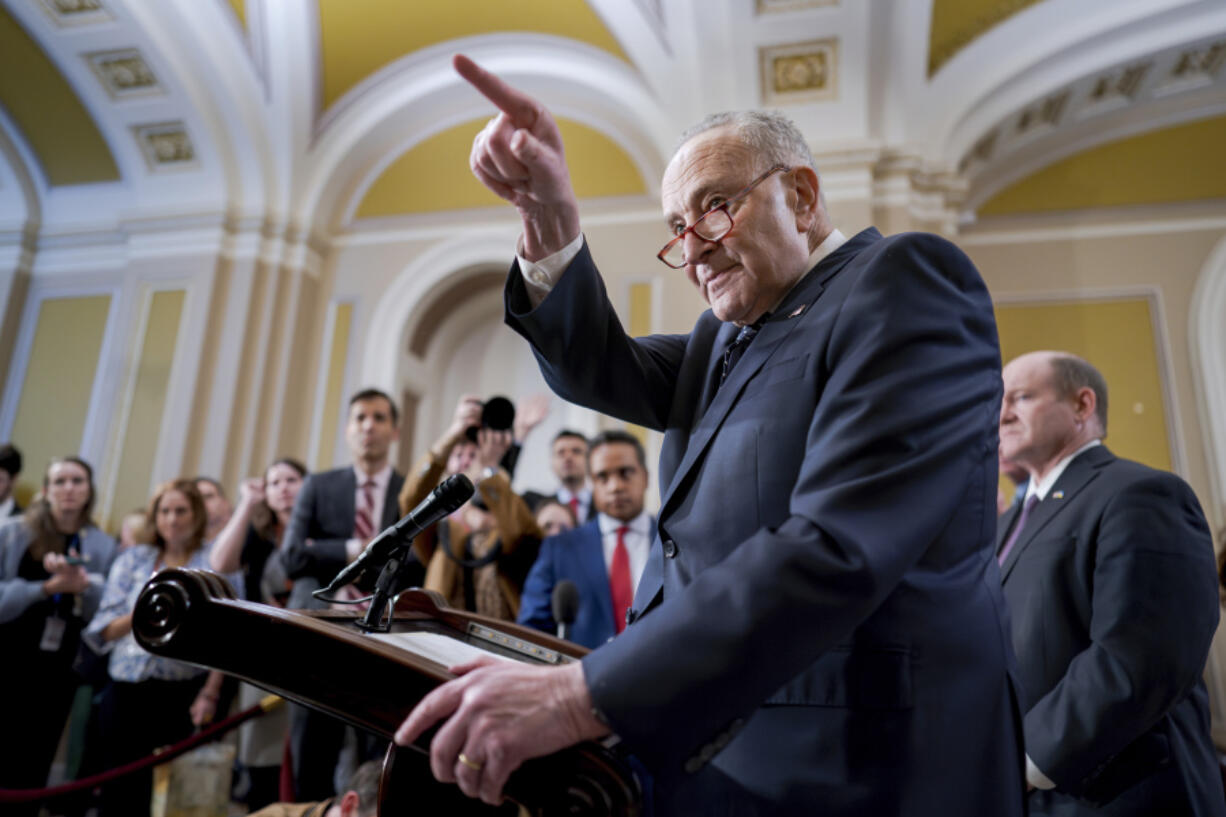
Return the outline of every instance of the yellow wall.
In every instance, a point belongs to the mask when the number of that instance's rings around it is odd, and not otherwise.
[[[15,122],[37,157],[50,186],[119,180],[120,174],[109,149],[93,120],[59,70],[4,8],[0,6],[0,103]]]
[[[132,509],[145,506],[149,502],[151,482],[155,480],[159,483],[181,475],[177,474],[154,474],[153,469],[168,387],[185,297],[184,290],[166,290],[152,294],[145,331],[139,355],[134,389],[122,442],[112,510],[112,517],[117,520]]]
[[[24,500],[39,487],[47,463],[53,457],[79,453],[102,344],[106,329],[110,295],[45,299],[40,308],[12,433],[12,440],[23,452],[24,462],[19,498]]]
[[[324,110],[370,74],[408,54],[447,40],[498,32],[523,31],[566,37],[587,43],[626,60],[621,47],[585,0],[463,0],[462,4],[422,0],[319,0]]]
[[[1049,165],[996,194],[977,210],[981,216],[1062,211],[1080,209],[1218,199],[1226,199],[1226,172],[1223,168],[1222,149],[1226,142],[1226,115],[1154,131],[1101,145]]]
[[[1059,303],[1013,304],[997,306],[997,318],[1004,363],[1026,352],[1045,349],[1067,350],[1090,361],[1104,376],[1109,386],[1107,443],[1116,454],[1167,471],[1172,467],[1164,394],[1149,302],[1141,297],[1115,300],[1094,300]]]
[[[445,130],[417,144],[385,169],[365,193],[355,212],[355,218],[379,217],[392,215],[508,205],[478,182],[469,170],[468,159],[473,139],[486,123],[485,119],[477,119]],[[645,194],[647,188],[637,168],[621,148],[607,136],[586,125],[560,118],[558,123],[564,142],[574,190],[580,198]]]

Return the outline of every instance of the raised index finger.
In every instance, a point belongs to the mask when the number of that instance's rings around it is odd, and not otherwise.
[[[535,100],[512,87],[465,56],[457,53],[453,58],[453,66],[460,75],[488,99],[500,110],[508,115],[512,123],[518,128],[530,128],[536,123],[539,107]]]

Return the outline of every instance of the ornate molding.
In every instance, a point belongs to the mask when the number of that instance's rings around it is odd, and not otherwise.
[[[759,48],[761,83],[763,105],[778,105],[838,99],[837,79],[838,39],[828,39]]]
[[[70,26],[94,24],[114,19],[101,0],[41,0],[41,4],[44,10],[59,26]]]
[[[83,56],[112,99],[119,99],[161,93],[162,89],[156,76],[137,49],[123,49],[90,53]]]
[[[816,8],[826,6],[839,6],[839,0],[756,0],[755,11],[758,15],[782,12],[786,12]]]
[[[157,171],[198,166],[194,147],[183,122],[169,122],[134,126],[132,130],[150,170]]]

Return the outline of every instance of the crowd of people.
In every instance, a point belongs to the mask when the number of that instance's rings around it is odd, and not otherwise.
[[[564,577],[582,583],[581,601],[573,639],[592,648],[624,628],[626,611],[655,530],[645,512],[646,460],[640,440],[624,432],[604,432],[591,441],[575,430],[561,430],[549,444],[556,492],[512,491],[511,482],[522,442],[550,410],[548,397],[522,399],[512,429],[482,427],[483,401],[469,394],[460,399],[451,422],[406,478],[388,460],[398,427],[397,407],[387,393],[367,388],[351,397],[345,427],[352,463],[312,475],[296,458],[278,458],[260,475],[243,480],[233,505],[220,481],[209,476],[170,480],[156,489],[147,509],[122,515],[114,538],[93,522],[95,491],[92,467],[77,456],[53,459],[28,509],[19,507],[10,488],[21,471],[21,454],[11,443],[0,448],[4,522],[0,527],[0,638],[24,671],[4,674],[5,701],[39,701],[39,706],[14,708],[14,733],[30,737],[0,742],[0,789],[43,788],[78,692],[89,695],[81,759],[73,771],[79,777],[113,768],[175,743],[231,708],[243,711],[266,694],[257,687],[144,651],[132,634],[132,610],[147,579],[165,567],[205,568],[225,576],[243,600],[282,607],[312,609],[324,605],[310,594],[362,551],[371,538],[417,505],[442,479],[464,472],[478,489],[469,502],[415,539],[411,584],[437,591],[458,608],[557,632],[549,613],[552,587]],[[235,796],[254,811],[281,800],[319,803],[335,796],[358,764],[382,758],[387,744],[307,708],[282,706],[239,727]],[[96,807],[100,816],[142,814],[150,801],[150,774],[132,774],[68,802],[65,814]],[[564,569],[570,533],[596,537],[572,573]],[[629,523],[633,534],[617,537],[617,521]],[[601,558],[601,534],[610,541],[609,559]],[[38,815],[35,802],[23,812]]]

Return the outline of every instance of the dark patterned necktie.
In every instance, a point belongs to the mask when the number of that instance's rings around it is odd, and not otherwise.
[[[735,339],[729,344],[724,353],[719,384],[722,386],[732,369],[741,358],[750,343],[756,335],[765,319],[765,315],[754,324],[742,326]]]

